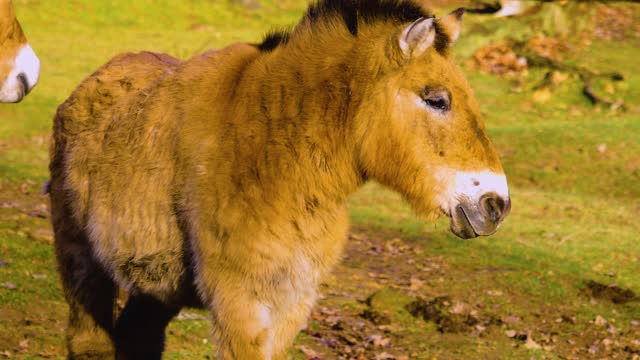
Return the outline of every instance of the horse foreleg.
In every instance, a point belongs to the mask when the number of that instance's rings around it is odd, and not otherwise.
[[[250,277],[224,276],[224,281],[217,282],[211,298],[210,305],[213,318],[214,336],[218,343],[218,358],[225,360],[279,360],[288,358],[288,349],[303,326],[316,298],[316,281],[311,277],[305,277],[306,281],[300,281],[299,275],[307,269],[292,269],[288,276],[279,276],[277,282],[270,278]]]
[[[309,289],[290,294],[289,303],[282,304],[275,315],[274,333],[273,356],[273,360],[280,360],[289,359],[289,350],[296,336],[305,326],[307,319],[316,299],[316,292],[311,284]],[[295,299],[292,303],[291,299]]]
[[[220,282],[216,285],[210,306],[213,318],[214,337],[218,346],[218,358],[222,360],[272,360],[273,329],[271,309],[268,304],[259,301],[255,293],[251,291],[246,281],[240,282],[226,278],[224,282]]]

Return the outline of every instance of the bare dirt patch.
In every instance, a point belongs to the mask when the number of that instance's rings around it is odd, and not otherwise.
[[[398,234],[377,232],[360,227],[351,235],[344,261],[323,289],[324,295],[312,315],[309,325],[303,332],[307,337],[300,349],[308,359],[400,359],[429,358],[466,359],[481,356],[499,359],[530,357],[536,353],[543,354],[543,358],[580,359],[595,358],[620,359],[637,359],[640,354],[640,323],[623,321],[604,314],[595,316],[584,307],[604,311],[585,296],[580,284],[575,284],[575,294],[562,303],[552,303],[543,298],[537,298],[513,288],[500,288],[499,276],[518,276],[519,269],[494,267],[477,269],[448,263],[446,257],[429,255],[427,249],[414,241],[404,240]],[[592,296],[598,299],[606,298],[615,313],[624,312],[621,299],[627,301],[632,295],[629,291],[606,285],[607,291],[593,290]],[[468,281],[475,285],[467,287],[456,285]]]
[[[596,299],[602,299],[610,301],[616,304],[623,304],[634,301],[640,301],[640,298],[632,290],[621,288],[616,284],[605,285],[592,280],[591,280],[586,283],[584,291],[585,294]]]

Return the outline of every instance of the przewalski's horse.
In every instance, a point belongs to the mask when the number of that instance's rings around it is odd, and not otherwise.
[[[71,357],[113,355],[120,359],[159,358],[163,350],[164,328],[183,306],[205,306],[210,310],[220,359],[283,359],[315,301],[318,284],[340,258],[347,232],[346,197],[371,178],[403,194],[418,213],[427,216],[442,214],[451,217],[451,230],[464,239],[495,232],[510,209],[507,182],[496,152],[487,136],[474,96],[460,69],[451,61],[450,48],[460,33],[462,9],[438,20],[412,1],[376,0],[343,1],[325,0],[312,5],[300,23],[290,32],[272,33],[259,45],[237,44],[181,62],[166,55],[148,53],[119,55],[83,82],[57,112],[51,155],[51,200],[57,258],[70,310],[68,344]],[[118,320],[111,320],[115,286],[127,288],[130,297]]]
[[[4,103],[19,102],[30,92],[37,83],[39,78],[40,62],[38,58],[28,43],[20,25],[15,16],[11,0],[0,0],[0,102]]]

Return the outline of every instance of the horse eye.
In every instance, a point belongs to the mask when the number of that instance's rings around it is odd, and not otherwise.
[[[437,96],[433,96],[425,98],[424,97],[424,102],[430,107],[436,110],[444,112],[450,110],[450,105],[448,97],[441,95],[435,95]]]

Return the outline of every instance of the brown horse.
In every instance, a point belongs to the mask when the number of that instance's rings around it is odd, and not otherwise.
[[[30,92],[37,83],[39,78],[40,62],[32,49],[29,45],[20,25],[15,16],[11,0],[0,0],[0,102],[4,103],[19,102]]]
[[[439,20],[410,0],[322,0],[312,6],[294,30],[269,34],[260,45],[237,44],[181,62],[166,55],[148,53],[119,55],[84,81],[57,111],[51,155],[51,199],[56,251],[70,313],[67,337],[70,357],[115,356],[121,359],[160,358],[163,348],[164,328],[183,306],[204,306],[210,309],[220,359],[282,359],[315,302],[318,285],[339,259],[347,234],[346,198],[371,178],[403,194],[419,214],[427,216],[442,214],[451,217],[451,230],[463,239],[495,233],[510,208],[507,184],[499,159],[485,131],[474,96],[460,69],[451,61],[450,49],[460,33],[462,9]],[[114,288],[125,287],[131,295],[120,317],[113,321]]]

